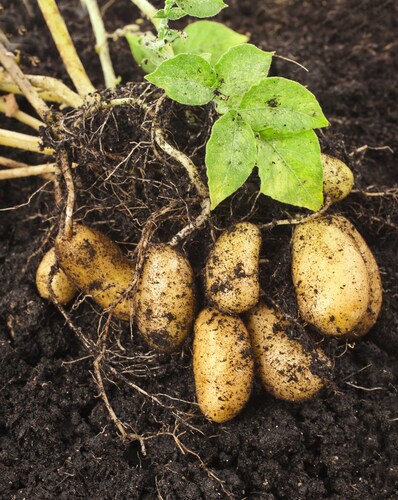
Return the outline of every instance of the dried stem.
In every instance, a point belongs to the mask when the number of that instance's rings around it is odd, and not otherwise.
[[[92,84],[77,53],[65,23],[56,4],[55,0],[37,0],[39,6],[59,52],[65,67],[77,90],[80,96],[84,97],[96,90]]]
[[[0,62],[11,77],[21,90],[30,103],[39,115],[44,121],[47,121],[50,111],[48,107],[38,94],[30,82],[25,76],[17,64],[13,55],[9,53],[0,41]]]
[[[0,129],[0,145],[5,146],[22,149],[28,151],[39,153],[47,155],[54,155],[54,150],[50,148],[42,148],[41,138],[3,129]]]
[[[100,10],[98,6],[97,0],[81,0],[86,7],[89,15],[96,41],[96,50],[99,56],[102,69],[104,76],[106,88],[112,88],[120,81],[115,75],[110,55],[106,32]]]
[[[0,170],[0,180],[5,180],[10,179],[21,178],[31,176],[36,176],[46,174],[52,174],[56,171],[57,167],[54,163],[49,163],[41,165],[13,168],[6,170]]]
[[[9,107],[6,101],[6,97],[2,97],[0,100],[0,112],[5,114],[7,117],[11,117],[37,130],[41,127],[45,127],[45,123],[23,112],[18,109],[10,111]]]

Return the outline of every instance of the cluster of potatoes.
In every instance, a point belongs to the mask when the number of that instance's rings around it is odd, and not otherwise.
[[[183,254],[167,244],[152,245],[148,250],[134,296],[131,292],[135,266],[110,239],[98,231],[83,225],[75,225],[72,237],[58,236],[54,247],[44,257],[38,269],[36,279],[38,290],[42,297],[64,304],[72,300],[79,291],[91,296],[104,310],[108,310],[119,319],[129,321],[133,315],[139,331],[152,348],[165,352],[177,349],[194,327],[193,366],[197,400],[200,408],[207,418],[220,423],[230,420],[239,413],[249,399],[256,367],[263,386],[277,398],[296,402],[310,399],[327,384],[332,363],[309,333],[305,338],[295,332],[295,325],[279,312],[260,301],[259,260],[262,241],[260,229],[252,223],[242,222],[222,233],[209,255],[204,272],[206,297],[209,305],[197,315],[193,272],[189,262]],[[297,225],[292,242],[292,274],[301,319],[322,334],[349,338],[362,336],[374,325],[381,307],[382,289],[377,263],[364,240],[348,220],[340,216],[325,216]],[[353,186],[352,173],[344,163],[323,154],[325,196],[332,202],[343,199]]]

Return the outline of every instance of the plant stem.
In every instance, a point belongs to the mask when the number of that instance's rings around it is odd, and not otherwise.
[[[37,0],[42,13],[53,38],[65,67],[77,90],[80,96],[84,97],[96,90],[92,84],[77,53],[65,23],[56,4],[55,0]]]
[[[54,150],[50,148],[42,148],[41,138],[3,129],[0,129],[0,145],[5,146],[22,149],[28,151],[39,153],[47,155],[54,155]]]
[[[41,127],[45,127],[45,123],[23,112],[18,109],[9,113],[8,107],[5,98],[0,98],[0,112],[5,114],[7,117],[11,117],[37,130]]]
[[[0,157],[0,165],[9,168],[14,168],[29,167],[29,165],[25,163],[17,161],[1,156]]]
[[[64,103],[71,107],[77,108],[83,105],[84,101],[80,95],[73,91],[62,82],[58,79],[46,76],[36,75],[27,75],[27,77],[32,84],[36,87],[57,95],[61,100]]]
[[[89,15],[96,41],[96,50],[99,56],[102,69],[104,76],[106,88],[113,88],[119,81],[114,72],[109,50],[106,31],[104,25],[98,5],[97,0],[81,0],[86,7]]]
[[[37,93],[32,85],[22,72],[15,60],[14,56],[9,53],[0,41],[0,62],[11,77],[21,90],[30,103],[42,119],[46,121],[49,114],[50,110],[46,104]]]
[[[0,170],[0,180],[5,180],[10,179],[21,178],[30,176],[34,176],[46,174],[51,174],[55,172],[57,168],[55,164],[48,163],[50,164],[45,164],[41,165],[15,168],[4,170]]]
[[[157,13],[157,9],[149,2],[146,0],[131,0],[133,4],[135,4],[142,13],[146,16],[148,20],[150,20],[156,29],[159,29],[160,19],[154,19],[153,16]]]

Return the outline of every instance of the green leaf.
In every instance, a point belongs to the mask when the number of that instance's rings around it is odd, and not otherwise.
[[[156,51],[150,48],[149,49],[149,43],[157,40],[154,36],[152,37],[140,35],[140,36],[133,33],[127,33],[126,38],[129,44],[133,57],[137,63],[147,73],[153,72],[165,59]],[[148,46],[145,46],[146,43]]]
[[[326,127],[328,123],[314,95],[303,86],[296,82],[287,79],[276,77],[263,79],[258,85],[253,86],[243,97],[239,110],[242,115],[255,131],[268,131],[286,134],[297,133],[315,128]]]
[[[258,150],[257,164],[261,183],[261,192],[266,195],[278,201],[289,204],[310,209],[315,211],[320,209],[323,203],[323,175],[319,144],[316,134],[312,131],[306,131],[296,135],[273,137],[261,134],[257,140]]]
[[[261,80],[267,76],[272,60],[273,52],[265,52],[250,44],[243,44],[232,47],[220,58],[215,67],[219,82],[219,86],[218,90],[223,94],[229,96],[241,95],[248,91],[254,84],[258,84]]]
[[[212,130],[211,135],[206,147],[206,161],[208,181],[211,203],[211,209],[213,209],[226,198],[237,190],[246,180],[249,176],[255,164],[256,156],[256,141],[251,127],[234,112],[228,112],[214,123]]]
[[[182,9],[188,14],[194,17],[203,18],[212,17],[218,14],[221,10],[227,6],[222,0],[176,0],[177,5]]]
[[[205,53],[212,53],[211,64],[214,66],[218,60],[230,47],[248,42],[248,37],[234,31],[220,23],[205,20],[195,22],[187,26],[184,30],[187,36],[186,39],[179,39],[173,43],[173,49],[175,54],[184,53],[200,54]]]
[[[214,95],[213,88],[216,82],[216,76],[214,71],[211,67],[208,62],[198,55],[181,54],[163,62],[155,71],[145,77],[148,81],[165,90],[168,97],[182,104],[191,105],[204,105],[211,101]]]
[[[178,20],[186,16],[187,14],[185,11],[180,8],[176,7],[170,9],[170,10],[167,16],[164,9],[162,9],[158,10],[156,14],[152,18],[159,19],[168,19],[172,21]]]

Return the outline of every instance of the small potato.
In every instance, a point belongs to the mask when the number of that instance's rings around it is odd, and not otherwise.
[[[186,257],[169,245],[165,244],[159,244],[150,247],[145,258],[142,275],[137,289],[136,302],[136,320],[138,329],[150,346],[160,351],[170,351],[179,347],[185,339],[191,330],[195,312],[195,295],[193,271]]]
[[[43,257],[38,267],[36,274],[36,285],[40,296],[45,299],[50,300],[54,300],[49,289],[50,282],[49,284],[50,275],[53,271],[54,266],[56,266],[57,262],[54,248],[51,248]],[[57,269],[51,279],[51,290],[54,297],[60,304],[66,304],[75,298],[78,292],[77,290],[66,275],[61,269]]]
[[[297,227],[293,239],[293,258],[292,263],[293,281],[296,288],[299,310],[304,320],[314,325],[324,334],[354,337],[363,336],[374,324],[380,311],[382,299],[382,288],[378,266],[370,250],[360,235],[348,220],[340,216],[320,218]]]
[[[218,423],[223,423],[233,418],[242,410],[249,398],[252,386],[253,376],[253,359],[248,332],[244,324],[239,318],[222,313],[215,308],[207,308],[200,313],[195,323],[195,334],[193,348],[193,366],[197,399],[201,410],[208,419]]]
[[[123,255],[121,249],[103,233],[83,225],[74,224],[73,237],[69,238],[62,236],[57,238],[55,248],[58,261],[65,273],[79,289],[92,296],[96,303],[104,309],[108,309],[118,301],[112,312],[114,316],[122,320],[129,320],[132,298],[123,296],[131,283],[135,269],[133,263]]]
[[[340,160],[331,156],[325,154],[321,154],[321,159],[323,167],[323,189],[325,197],[332,202],[336,202],[345,198],[351,191],[354,184],[354,177],[352,172],[346,164]]]
[[[382,284],[379,269],[376,261],[370,249],[360,234],[356,229],[352,223],[342,216],[335,216],[334,218],[349,235],[354,239],[358,249],[360,252],[364,261],[368,272],[370,289],[370,293],[368,306],[365,315],[352,332],[347,335],[351,338],[360,337],[366,334],[375,324],[380,312],[382,304]]]
[[[291,338],[286,331],[289,325],[277,312],[263,304],[259,304],[247,314],[247,327],[250,334],[255,360],[258,366],[261,380],[265,388],[277,398],[289,401],[298,402],[310,399],[324,387],[327,381],[326,375],[331,365],[330,361],[321,349],[314,346],[311,351],[305,349],[298,339]]]
[[[244,222],[238,224],[221,234],[208,258],[205,270],[206,293],[210,301],[222,311],[233,314],[237,314],[247,311],[259,302],[260,289],[259,282],[259,256],[261,244],[261,232],[256,225]]]

